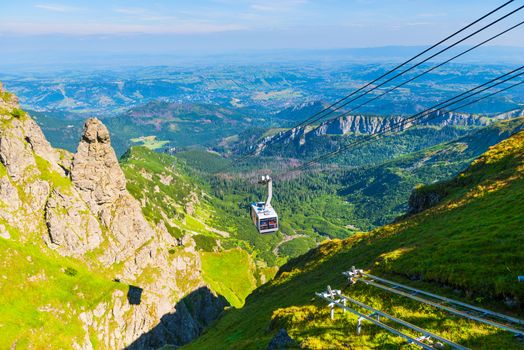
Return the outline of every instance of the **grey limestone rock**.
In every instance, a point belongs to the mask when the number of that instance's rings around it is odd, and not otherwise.
[[[44,238],[48,246],[56,249],[63,255],[79,256],[99,246],[102,241],[102,231],[99,223],[95,216],[90,213],[85,203],[81,201],[78,195],[73,192],[69,194],[55,188],[51,194],[46,204],[45,216],[48,233]]]

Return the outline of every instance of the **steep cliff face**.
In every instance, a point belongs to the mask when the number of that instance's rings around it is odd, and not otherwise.
[[[85,125],[83,134],[77,152],[73,158],[71,170],[71,177],[73,184],[78,191],[82,199],[101,222],[113,234],[108,237],[109,246],[103,257],[103,261],[107,264],[117,263],[131,257],[137,249],[153,237],[154,233],[142,214],[139,204],[126,190],[126,180],[118,162],[116,155],[110,143],[109,131],[98,119],[89,119]]]
[[[200,257],[191,238],[179,241],[169,234],[163,223],[152,226],[143,216],[139,202],[126,190],[126,180],[111,144],[108,130],[98,119],[90,119],[86,122],[77,152],[73,155],[52,148],[35,122],[19,108],[17,98],[2,90],[0,85],[0,236],[8,246],[24,248],[28,244],[36,247],[37,253],[52,260],[56,253],[73,261],[80,261],[93,274],[107,279],[109,297],[92,299],[87,306],[77,306],[72,302],[56,305],[56,312],[81,323],[85,333],[83,337],[72,337],[72,343],[66,346],[79,349],[105,348],[112,349],[128,347],[140,338],[144,339],[141,349],[167,344],[180,345],[191,340],[222,311],[227,302],[207,288],[202,278]],[[22,294],[18,299],[39,310],[50,308],[45,305],[38,305],[38,300],[25,300]],[[177,322],[168,317],[169,322],[165,322],[165,315],[175,314],[183,321]],[[38,335],[43,339],[53,333],[44,329]],[[83,295],[81,288],[77,284],[74,294]],[[160,323],[165,331],[153,331]],[[20,339],[15,338],[11,339],[15,345]],[[187,299],[197,289],[197,295]]]
[[[367,135],[386,131],[401,132],[412,126],[413,122],[407,121],[401,116],[384,117],[380,116],[356,115],[348,115],[324,122],[316,128],[310,126],[300,127],[283,132],[271,137],[267,137],[256,145],[257,154],[261,153],[277,139],[281,142],[295,145],[301,147],[312,141],[315,138],[326,135],[346,135],[350,134],[359,135]],[[495,120],[506,119],[517,116],[516,113],[510,113],[498,116],[492,119],[481,116],[462,113],[437,111],[429,115],[425,120],[417,121],[417,124],[441,127],[450,126],[473,127],[479,127],[489,125]]]
[[[369,134],[378,132],[390,128],[399,123],[404,119],[401,117],[391,117],[387,118],[381,117],[361,116],[358,115],[354,116],[340,117],[330,122],[324,123],[314,132],[315,136],[328,134],[343,135],[350,133]]]
[[[402,131],[414,124],[411,122],[403,122],[405,118],[400,116],[385,117],[375,116],[351,115],[342,117],[324,123],[315,131],[315,135],[336,134],[344,135],[349,133],[366,134],[381,132],[385,130]],[[463,113],[437,111],[432,113],[418,123],[422,125],[447,126],[484,126],[490,124],[490,119],[476,115],[472,115]]]

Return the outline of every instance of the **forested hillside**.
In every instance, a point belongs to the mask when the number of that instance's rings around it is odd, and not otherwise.
[[[282,218],[283,232],[288,235],[300,234],[314,238],[318,235],[335,238],[344,238],[356,231],[368,230],[390,222],[407,211],[409,194],[414,187],[449,178],[466,168],[469,162],[495,144],[524,128],[524,117],[494,122],[488,126],[474,129],[457,138],[453,138],[454,134],[443,137],[446,142],[438,143],[440,130],[419,130],[388,136],[370,145],[364,145],[348,152],[354,163],[350,168],[341,164],[315,171],[303,172],[295,176],[275,181],[274,205]],[[214,205],[242,216],[251,201],[264,196],[264,189],[257,186],[253,174],[277,173],[291,161],[274,157],[261,158],[257,157],[249,158],[242,164],[229,165],[228,161],[213,153],[197,151],[179,152],[175,157],[186,160],[189,166],[210,183],[210,189],[221,201]],[[225,169],[233,174],[216,177],[214,172]],[[411,153],[406,148],[416,150]]]
[[[354,266],[403,283],[522,317],[523,290],[517,283],[516,277],[523,269],[524,221],[524,132],[520,132],[491,148],[474,162],[463,172],[453,179],[418,189],[415,196],[439,195],[440,200],[419,213],[366,234],[359,234],[344,240],[332,240],[283,266],[274,280],[255,291],[248,299],[244,309],[228,312],[201,337],[184,349],[264,349],[279,330],[284,328],[298,345],[305,348],[328,349],[351,347],[360,348],[410,348],[402,339],[371,325],[364,325],[361,337],[355,334],[356,318],[348,314],[338,314],[336,321],[331,321],[326,303],[316,298],[314,293],[325,290],[327,285],[342,289],[345,294],[471,348],[480,349],[521,349],[523,343],[511,334],[470,321],[454,317],[422,304],[379,291],[363,284],[348,286],[342,272]]]

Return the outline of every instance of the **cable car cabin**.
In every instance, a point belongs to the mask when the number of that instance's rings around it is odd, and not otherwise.
[[[252,220],[256,227],[259,233],[270,233],[278,231],[278,216],[277,214],[271,205],[272,195],[272,179],[267,175],[262,177],[261,181],[259,181],[259,184],[267,185],[267,198],[265,202],[255,202],[251,204],[251,216]]]
[[[251,214],[252,220],[256,227],[260,233],[270,233],[278,231],[278,218],[277,214],[270,204],[268,207],[265,202],[255,202],[251,204]]]

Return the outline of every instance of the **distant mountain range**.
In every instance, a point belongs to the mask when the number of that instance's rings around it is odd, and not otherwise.
[[[277,155],[283,157],[293,157],[300,158],[320,154],[326,151],[333,150],[349,142],[348,140],[356,140],[364,136],[384,132],[401,132],[416,125],[420,132],[425,133],[424,128],[439,128],[461,134],[473,129],[489,125],[497,121],[507,119],[524,116],[524,109],[518,109],[490,117],[474,114],[438,111],[431,113],[415,123],[409,121],[404,123],[405,117],[401,116],[391,116],[387,117],[367,115],[350,115],[331,119],[316,126],[302,126],[270,135],[247,147],[248,150],[256,150],[256,154],[263,155]],[[425,131],[429,134],[433,133],[432,129]],[[310,109],[310,105],[302,108]]]
[[[267,62],[284,62],[288,63],[309,61],[363,63],[382,63],[386,62],[395,63],[409,58],[427,48],[426,46],[393,46],[327,49],[291,49],[214,52],[199,54],[193,54],[189,52],[137,54],[129,52],[121,54],[98,52],[94,49],[89,52],[78,53],[54,51],[48,54],[43,53],[33,39],[17,36],[13,38],[5,37],[1,38],[0,42],[5,49],[3,59],[0,65],[0,69],[16,72],[28,71],[28,67],[43,72],[56,72],[58,67],[69,70],[83,70],[87,67],[92,67],[103,70],[112,70],[124,67],[171,65],[182,66],[197,65],[204,66],[212,64],[257,64]],[[475,49],[475,54],[464,58],[461,62],[488,64],[506,64],[521,63],[524,52],[524,47],[500,46],[488,46]],[[33,58],[26,55],[34,55],[36,50],[40,60],[36,63]],[[469,46],[459,46],[456,50],[464,50]],[[82,38],[83,46],[89,38]]]
[[[327,62],[323,61],[289,62],[284,60],[271,63],[251,63],[239,66],[225,65],[196,65],[181,68],[176,66],[145,66],[107,70],[72,70],[57,72],[38,72],[0,73],[0,81],[19,96],[24,108],[42,112],[58,111],[94,115],[98,117],[111,117],[156,100],[185,104],[213,105],[240,110],[264,119],[278,117],[279,111],[310,103],[328,104],[357,89],[395,66],[392,62],[371,63],[367,61],[361,62]],[[381,98],[360,109],[357,113],[386,115],[412,113],[443,100],[514,68],[512,64],[491,64],[462,63],[446,65]],[[484,101],[464,111],[484,113],[503,112],[524,103],[522,99],[524,88],[518,86],[511,93]],[[412,77],[435,64],[424,64],[405,76]]]

